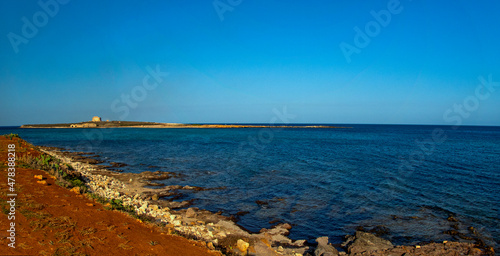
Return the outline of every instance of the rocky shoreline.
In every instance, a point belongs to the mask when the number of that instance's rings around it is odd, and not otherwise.
[[[94,161],[77,154],[63,151],[55,148],[39,147],[41,151],[54,157],[69,165],[81,175],[85,182],[89,192],[110,200],[121,200],[124,206],[132,207],[138,215],[145,215],[155,219],[160,224],[184,236],[205,242],[208,248],[214,249],[219,248],[227,254],[240,255],[313,255],[317,256],[338,255],[494,255],[494,252],[472,243],[454,242],[431,243],[419,246],[394,246],[391,242],[378,237],[370,233],[358,231],[352,236],[348,235],[342,245],[335,247],[328,243],[328,237],[320,237],[316,239],[317,244],[310,244],[303,240],[294,241],[287,237],[292,226],[286,223],[279,224],[270,229],[263,229],[258,233],[250,233],[240,227],[229,217],[196,208],[178,209],[189,207],[192,203],[188,201],[180,202],[161,200],[162,197],[174,196],[184,190],[203,190],[204,188],[188,186],[159,186],[155,181],[167,179],[177,174],[166,172],[155,172],[147,171],[140,173],[127,173],[112,171],[97,165]],[[158,188],[149,188],[156,185]]]

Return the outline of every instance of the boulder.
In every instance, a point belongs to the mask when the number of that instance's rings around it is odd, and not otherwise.
[[[211,250],[215,250],[215,247],[212,242],[208,242],[207,245],[207,247]]]
[[[192,208],[188,208],[186,211],[186,215],[184,215],[188,218],[195,218],[197,214],[196,213],[194,209]]]
[[[76,194],[80,194],[81,192],[81,188],[79,187],[72,187],[74,188],[70,189],[70,191],[76,193]]]
[[[246,253],[249,246],[249,243],[246,242],[241,239],[238,239],[237,242],[237,248],[242,252]]]
[[[328,243],[328,237],[320,237],[316,239],[316,242],[318,242],[318,245],[314,253],[315,256],[337,256],[340,254],[339,253],[332,245]]]
[[[348,252],[351,254],[366,252],[371,252],[381,250],[385,250],[390,249],[394,247],[390,241],[381,238],[369,233],[357,231],[354,238],[353,242],[348,246]]]

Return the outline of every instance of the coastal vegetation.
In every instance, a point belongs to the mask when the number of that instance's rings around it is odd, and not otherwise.
[[[18,159],[20,167],[27,168],[43,170],[54,176],[58,185],[67,188],[73,188],[77,187],[81,193],[85,193],[88,190],[80,174],[73,169],[70,165],[66,164],[62,164],[59,159],[53,158],[49,155],[43,154],[36,156],[26,154],[22,156]]]
[[[132,217],[145,222],[153,222],[155,219],[144,214],[137,214],[133,207],[129,205],[124,205],[122,200],[116,199],[109,199],[89,191],[81,174],[73,169],[69,164],[63,163],[58,159],[46,154],[42,153],[37,157],[30,155],[25,155],[19,158],[20,167],[26,168],[37,169],[45,171],[56,178],[56,184],[62,187],[78,191],[79,193],[84,194],[88,197],[104,205],[105,209],[110,210],[117,210],[128,214]]]
[[[4,135],[7,139],[8,137],[10,141],[11,140],[14,138],[20,138],[18,134],[15,134],[11,133],[10,134],[6,134]]]

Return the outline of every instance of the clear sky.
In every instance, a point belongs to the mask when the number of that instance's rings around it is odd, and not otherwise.
[[[193,1],[116,1],[48,0],[34,1],[6,0],[0,2],[0,87],[0,126],[40,123],[81,122],[97,115],[109,120],[126,120],[195,123],[268,123],[286,108],[287,113],[296,117],[288,120],[295,123],[456,124],[485,125],[500,125],[500,1],[420,1],[416,0],[350,1],[223,0]],[[155,80],[150,71],[160,71]],[[480,76],[489,87],[481,84]]]

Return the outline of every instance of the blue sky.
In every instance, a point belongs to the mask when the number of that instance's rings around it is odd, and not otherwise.
[[[40,123],[80,122],[99,114],[103,119],[195,123],[269,123],[275,116],[274,109],[282,111],[285,106],[288,113],[296,117],[290,121],[297,123],[457,124],[482,125],[500,125],[500,86],[481,87],[480,76],[493,82],[500,82],[500,25],[498,1],[394,1],[275,1],[271,0],[163,1],[104,1],[56,0],[26,1],[1,1],[0,16],[1,47],[0,56],[0,126]],[[143,79],[154,83],[147,67],[167,73],[154,88],[145,89]],[[343,42],[357,48],[357,52],[346,56],[340,46]],[[356,47],[357,26],[369,40]],[[371,14],[380,15],[382,22]],[[38,31],[28,31],[33,25]]]

